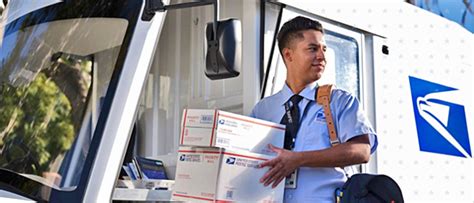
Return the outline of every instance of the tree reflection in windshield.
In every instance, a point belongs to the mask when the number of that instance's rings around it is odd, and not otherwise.
[[[129,22],[124,18],[93,17],[95,18],[78,18],[55,20],[33,24],[23,24],[31,18],[20,18],[9,25],[0,44],[0,168],[21,174],[35,181],[55,186],[63,190],[74,190],[79,183],[92,140],[94,131],[101,114],[102,105],[114,71]],[[31,14],[31,16],[40,15],[41,13]]]
[[[4,155],[0,157],[0,167],[7,168],[16,172],[33,174],[44,176],[43,172],[57,172],[65,153],[69,149],[74,139],[76,132],[80,127],[85,109],[86,100],[91,86],[92,58],[59,53],[53,57],[50,68],[41,70],[29,84],[16,87],[6,83],[0,84],[0,151]]]

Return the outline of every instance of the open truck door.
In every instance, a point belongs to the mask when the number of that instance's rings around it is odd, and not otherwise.
[[[321,78],[316,82],[320,85],[327,84],[334,84],[339,88],[343,89],[351,93],[359,100],[371,123],[375,123],[375,107],[374,103],[375,99],[374,93],[373,74],[374,66],[373,61],[376,54],[378,58],[389,54],[382,52],[382,47],[387,46],[383,44],[374,45],[373,41],[382,40],[385,38],[382,33],[367,29],[363,29],[348,23],[334,21],[325,17],[320,12],[319,8],[325,4],[311,5],[306,1],[270,1],[266,5],[265,11],[267,18],[265,30],[265,40],[264,59],[265,75],[262,90],[261,99],[274,94],[281,90],[285,82],[286,76],[286,68],[278,48],[276,34],[283,24],[294,17],[302,16],[316,20],[320,22],[324,29],[327,48],[325,55],[327,63],[324,73]],[[376,152],[372,157],[370,163],[358,166],[352,167],[352,173],[359,172],[376,172]]]

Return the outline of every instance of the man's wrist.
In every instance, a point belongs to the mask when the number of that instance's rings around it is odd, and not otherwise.
[[[298,168],[304,165],[305,164],[304,153],[302,152],[294,152],[295,160],[296,160],[297,168]]]

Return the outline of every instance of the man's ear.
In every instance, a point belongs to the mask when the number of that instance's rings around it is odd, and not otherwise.
[[[292,60],[292,50],[288,48],[284,48],[282,51],[282,56],[283,54],[284,61],[289,62],[293,61]]]

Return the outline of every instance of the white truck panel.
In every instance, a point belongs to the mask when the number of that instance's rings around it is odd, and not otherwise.
[[[473,110],[473,68],[474,56],[473,35],[458,24],[426,11],[408,4],[396,2],[359,1],[354,3],[338,1],[320,1],[316,4],[305,1],[280,1],[297,8],[337,22],[386,37],[386,39],[374,38],[374,54],[373,52],[376,128],[378,133],[379,145],[377,152],[377,172],[390,175],[401,185],[406,202],[472,202],[474,197],[472,148],[474,125]],[[427,91],[433,94],[424,95],[428,107],[420,109],[416,101],[416,91]],[[390,55],[381,54],[382,45],[389,45]],[[436,86],[452,88],[453,91],[441,91]],[[430,119],[425,112],[436,114],[434,119]],[[428,81],[435,84],[421,82],[417,79]],[[419,83],[410,82],[410,77]],[[435,143],[432,139],[442,140]],[[446,108],[452,111],[441,110]]]

